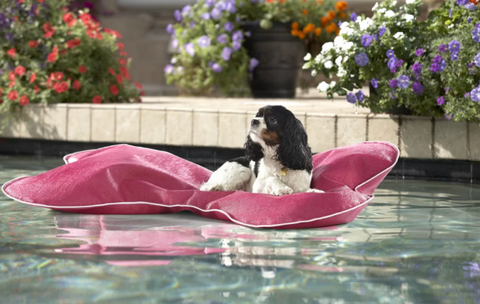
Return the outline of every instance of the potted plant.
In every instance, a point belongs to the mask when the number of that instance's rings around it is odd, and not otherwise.
[[[195,5],[185,7],[175,12],[176,24],[167,26],[167,30],[173,37],[172,45],[176,51],[170,64],[164,67],[168,83],[175,83],[182,94],[203,95],[211,94],[215,87],[219,87],[226,94],[230,96],[250,94],[246,85],[250,84],[254,97],[293,97],[295,93],[297,75],[301,65],[301,58],[306,53],[305,46],[312,46],[314,41],[332,40],[338,33],[338,21],[347,18],[346,12],[347,6],[346,2],[311,0],[269,0],[265,1],[247,0],[200,0]]]
[[[431,12],[428,21],[420,22],[415,19],[422,1],[416,0],[407,0],[405,5],[395,8],[396,1],[385,1],[373,7],[374,15],[372,19],[353,16],[352,21],[342,24],[340,34],[333,43],[324,45],[321,53],[314,58],[310,57],[304,67],[328,74],[333,73],[340,77],[339,82],[331,83],[322,82],[318,87],[320,91],[326,92],[330,99],[335,94],[347,96],[347,101],[369,108],[375,113],[386,112],[398,105],[403,105],[415,115],[434,116],[444,116],[448,119],[478,121],[479,105],[480,96],[478,86],[480,75],[477,69],[480,67],[480,44],[479,16],[475,1],[461,0],[450,0]],[[372,89],[368,97],[360,90],[366,82]]]

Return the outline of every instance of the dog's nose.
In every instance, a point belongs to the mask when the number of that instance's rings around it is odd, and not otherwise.
[[[251,127],[258,126],[260,124],[259,120],[255,119],[252,119],[251,123]]]

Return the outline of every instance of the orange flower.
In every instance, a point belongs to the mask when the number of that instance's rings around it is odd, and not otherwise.
[[[336,17],[336,13],[333,11],[329,11],[328,14],[328,18],[329,16],[330,20],[332,20]]]
[[[304,33],[307,34],[313,32],[314,32],[315,28],[315,25],[314,25],[310,23],[308,24],[307,25],[303,30]]]
[[[325,16],[321,18],[321,26],[324,27],[331,21],[328,17]]]
[[[320,35],[322,31],[322,29],[320,28],[316,28],[315,30],[315,34],[316,36],[320,36]]]
[[[308,13],[309,13],[307,9],[303,9],[302,12],[304,15],[308,15]]]
[[[305,33],[301,32],[300,33],[299,31],[298,36],[300,39],[305,39],[306,35]]]
[[[299,31],[297,30],[293,30],[292,28],[291,33],[291,35],[296,36],[298,36]]]
[[[332,33],[336,31],[337,30],[337,26],[336,24],[332,22],[332,23],[329,24],[326,28],[327,33]]]
[[[294,30],[298,30],[299,26],[299,23],[297,22],[293,22],[291,25],[291,29]]]
[[[336,3],[335,7],[337,11],[343,11],[347,9],[348,7],[348,6],[347,2],[344,1],[340,1]]]
[[[318,5],[319,4],[323,4],[325,2],[321,0],[317,0]]]
[[[346,13],[344,12],[340,12],[338,15],[340,19],[345,20],[346,18]]]

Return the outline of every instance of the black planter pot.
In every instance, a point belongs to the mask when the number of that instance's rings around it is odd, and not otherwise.
[[[385,111],[386,114],[401,115],[412,115],[413,112],[409,109],[403,104],[399,106],[398,105],[394,106],[393,106]],[[369,84],[370,97],[372,95],[377,95],[377,90],[371,85],[373,84]]]
[[[244,30],[251,33],[251,37],[246,37],[245,46],[250,57],[259,60],[259,64],[254,70],[250,79],[250,84],[252,95],[256,98],[294,98],[299,74],[302,64],[302,59],[305,54],[305,44],[299,39],[291,35],[290,30],[290,25],[281,23],[274,23],[272,27],[267,30],[260,27],[259,22],[250,22],[243,25]]]

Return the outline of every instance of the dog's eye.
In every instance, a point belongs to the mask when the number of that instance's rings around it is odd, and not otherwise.
[[[269,116],[269,122],[272,124],[276,124],[277,123],[277,119],[276,118],[271,116],[270,118]]]

